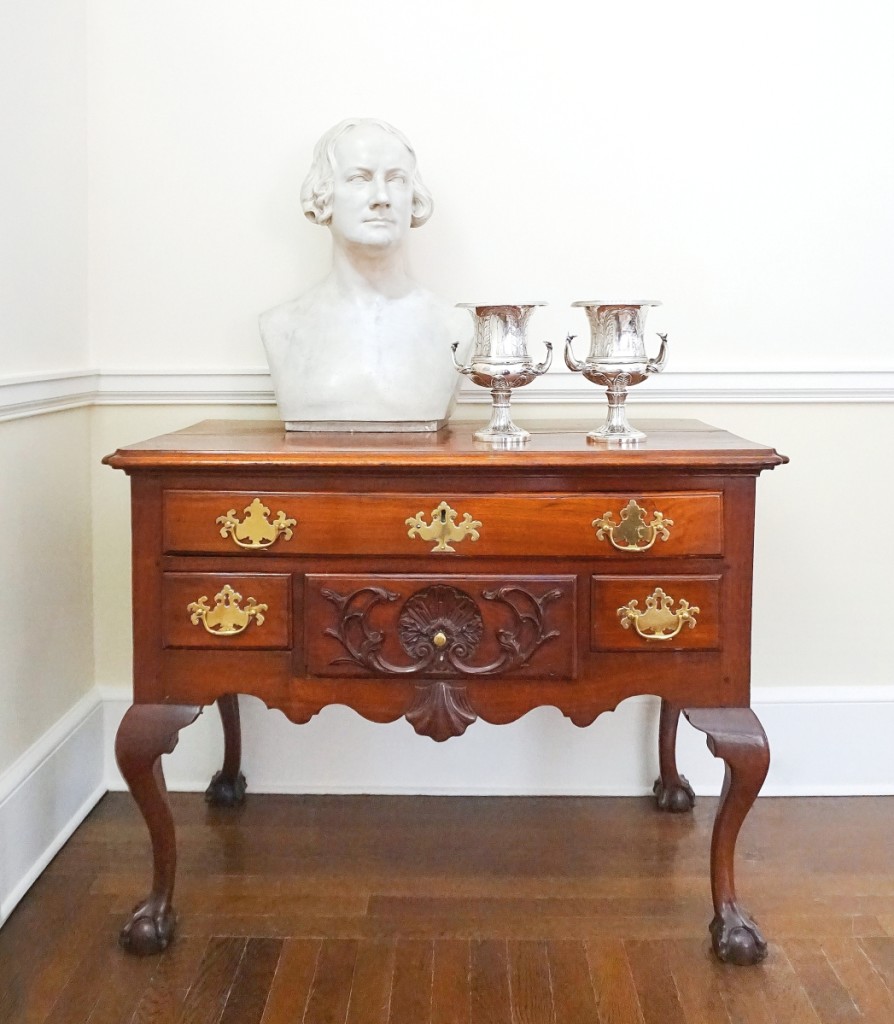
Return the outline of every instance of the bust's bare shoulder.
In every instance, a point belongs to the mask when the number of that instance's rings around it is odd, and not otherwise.
[[[297,298],[275,306],[261,313],[259,319],[262,332],[281,330],[295,325],[308,318],[318,300],[317,294],[320,288],[314,288]]]

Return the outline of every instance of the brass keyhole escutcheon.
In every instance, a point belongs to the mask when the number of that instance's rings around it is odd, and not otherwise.
[[[433,643],[436,647],[440,648],[444,647],[447,643],[447,636],[443,631],[439,631],[432,637]]]
[[[455,551],[450,542],[458,542],[468,538],[473,542],[478,540],[479,536],[478,528],[482,526],[482,522],[472,519],[469,513],[465,513],[461,521],[456,523],[458,512],[443,500],[431,513],[429,524],[425,522],[422,511],[405,520],[405,525],[409,527],[408,536],[412,539],[418,536],[424,540],[437,542],[431,550],[435,552]]]

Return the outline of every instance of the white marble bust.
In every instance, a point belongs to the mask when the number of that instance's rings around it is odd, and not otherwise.
[[[417,171],[415,153],[406,138],[392,126],[374,119],[352,119],[337,124],[320,139],[300,196],[305,214],[313,223],[329,226],[332,238],[332,266],[327,278],[294,300],[275,307],[260,315],[260,329],[270,368],[280,414],[288,429],[435,430],[446,422],[460,379],[453,366],[450,347],[455,340],[463,342],[472,334],[460,312],[418,285],[408,274],[405,249],[410,228],[422,225],[431,214],[434,204]]]

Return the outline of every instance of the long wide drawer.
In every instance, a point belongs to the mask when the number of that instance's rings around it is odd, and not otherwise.
[[[345,495],[293,492],[233,492],[170,490],[164,496],[164,550],[169,553],[239,554],[273,552],[279,554],[409,555],[449,557],[532,555],[581,556],[604,558],[715,556],[723,552],[722,495],[716,492],[655,493],[533,494],[414,494]]]

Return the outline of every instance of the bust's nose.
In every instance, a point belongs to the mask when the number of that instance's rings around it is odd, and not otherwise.
[[[390,195],[384,177],[376,177],[373,181],[373,187],[370,201],[372,205],[377,207],[390,206]]]

